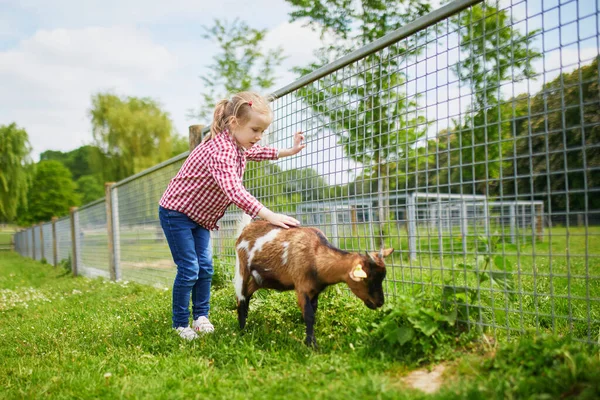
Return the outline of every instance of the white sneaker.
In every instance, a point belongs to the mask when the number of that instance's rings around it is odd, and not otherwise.
[[[202,333],[213,333],[214,331],[214,327],[210,322],[207,317],[203,316],[202,316],[195,320],[194,320],[192,325],[194,330],[197,332]]]
[[[176,332],[178,333],[180,337],[186,340],[190,341],[195,339],[198,338],[198,334],[192,329],[188,326],[189,327],[180,327],[176,328]]]

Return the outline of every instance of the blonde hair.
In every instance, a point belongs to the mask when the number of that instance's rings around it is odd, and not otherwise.
[[[269,99],[264,97],[257,93],[253,92],[241,92],[232,96],[231,99],[225,99],[221,100],[216,104],[213,117],[210,134],[205,137],[204,140],[209,140],[214,138],[226,129],[230,129],[231,125],[234,121],[241,126],[247,123],[250,118],[250,110],[266,115],[272,120],[273,116],[269,103]]]

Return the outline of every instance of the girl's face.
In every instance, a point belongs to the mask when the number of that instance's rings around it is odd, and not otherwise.
[[[250,110],[249,120],[243,125],[233,124],[232,131],[233,136],[239,145],[245,149],[249,149],[262,139],[263,133],[267,129],[271,122],[269,116]]]

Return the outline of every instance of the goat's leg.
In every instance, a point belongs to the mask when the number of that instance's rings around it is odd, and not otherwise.
[[[318,308],[318,294],[312,298],[311,303],[313,310],[315,314],[315,316]]]
[[[312,300],[307,293],[297,292],[298,303],[302,311],[303,316],[306,326],[306,330],[305,345],[312,347],[317,347],[316,340],[314,334],[315,313],[316,311],[313,307],[313,301],[316,306],[316,299],[318,295],[316,295]]]
[[[238,321],[240,329],[244,329],[246,322],[248,314],[249,306],[250,301],[253,294],[258,288],[253,280],[250,279],[247,283],[245,281],[242,292],[244,296],[243,295],[243,300],[238,299],[237,307]]]

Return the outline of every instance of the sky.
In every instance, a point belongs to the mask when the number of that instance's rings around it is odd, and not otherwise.
[[[200,95],[204,89],[200,77],[206,70],[217,50],[216,46],[202,37],[203,26],[210,26],[215,19],[243,19],[253,28],[270,30],[265,42],[268,48],[285,47],[287,58],[277,73],[279,78],[276,87],[282,87],[296,77],[289,70],[292,66],[306,64],[320,43],[318,35],[299,23],[290,23],[288,15],[290,8],[285,1],[273,0],[234,1],[160,0],[0,0],[0,124],[16,123],[27,130],[33,148],[32,157],[37,161],[41,152],[49,149],[67,151],[92,142],[91,125],[88,114],[93,93],[108,91],[124,96],[150,97],[158,101],[171,117],[178,133],[187,136],[188,125],[203,122],[188,118],[189,110],[200,108]]]
[[[304,65],[313,59],[313,50],[320,46],[320,37],[300,22],[289,23],[290,6],[284,0],[223,0],[216,2],[193,0],[87,0],[0,0],[0,124],[16,123],[27,130],[33,149],[33,158],[37,161],[41,152],[49,149],[67,151],[92,142],[89,112],[92,94],[109,91],[122,96],[150,97],[158,101],[172,119],[178,134],[187,135],[188,125],[209,122],[189,119],[190,110],[199,108],[203,87],[201,77],[218,49],[214,44],[202,37],[203,26],[210,26],[215,19],[241,19],[254,28],[269,30],[265,43],[268,49],[283,46],[286,59],[277,71],[278,79],[274,89],[285,86],[297,77],[289,71],[292,66]],[[536,47],[544,51],[544,57],[535,62],[535,69],[542,73],[541,79],[506,85],[504,90],[509,97],[523,92],[536,93],[544,83],[589,61],[598,54],[599,16],[600,0],[501,0],[508,5],[511,1],[516,30],[543,28],[544,34],[536,38]],[[442,85],[439,78],[448,71],[440,68],[440,58],[449,56],[438,48],[438,56],[419,62],[407,91],[427,92],[422,98],[427,105],[428,120],[437,120],[436,129],[442,129],[450,116],[459,114],[469,103],[455,100],[466,90],[458,85]],[[325,175],[330,171],[345,171],[350,167],[337,150],[330,154],[335,145],[335,137],[317,139],[307,147],[305,158],[293,162],[313,166],[325,157],[336,165],[319,167]],[[441,72],[435,81],[425,77],[431,66]]]

